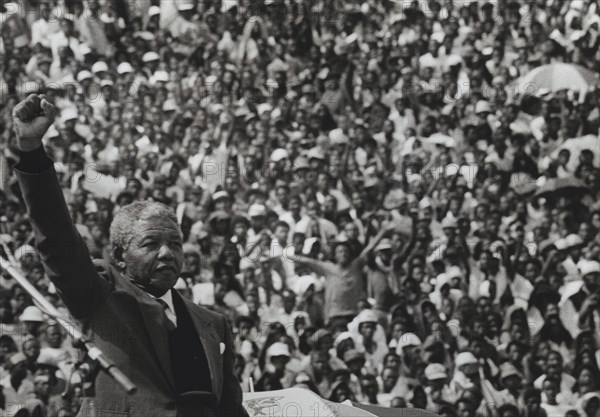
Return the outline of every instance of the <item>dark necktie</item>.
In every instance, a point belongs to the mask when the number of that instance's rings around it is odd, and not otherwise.
[[[160,299],[156,299],[161,305],[162,306],[167,325],[168,331],[170,331],[174,330],[177,326],[169,316],[168,311],[170,311],[170,309],[168,305],[164,300]],[[174,310],[173,313],[174,315]]]

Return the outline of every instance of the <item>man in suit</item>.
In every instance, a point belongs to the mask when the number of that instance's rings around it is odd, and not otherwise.
[[[91,415],[164,416],[224,416],[246,417],[239,383],[234,372],[234,351],[229,327],[225,318],[196,305],[173,290],[183,264],[182,236],[173,211],[157,202],[137,202],[125,207],[115,217],[110,229],[113,262],[92,263],[86,246],[71,220],[52,162],[43,150],[42,137],[54,120],[55,108],[44,96],[31,95],[14,108],[13,115],[20,160],[14,167],[35,233],[36,243],[47,272],[74,318],[80,321],[85,333],[138,387],[138,393],[129,397],[107,374],[101,373],[96,380],[96,395],[94,405],[84,404],[79,414],[83,416]]]

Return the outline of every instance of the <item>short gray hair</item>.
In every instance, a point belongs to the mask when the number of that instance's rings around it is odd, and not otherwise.
[[[113,251],[118,248],[124,248],[128,245],[135,233],[135,227],[139,222],[148,220],[154,218],[168,218],[176,224],[178,224],[174,210],[168,206],[162,203],[150,201],[137,201],[123,207],[118,211],[113,220],[110,227],[110,243]]]

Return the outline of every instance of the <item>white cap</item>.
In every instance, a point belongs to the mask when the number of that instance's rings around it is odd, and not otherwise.
[[[284,343],[280,342],[277,342],[273,344],[267,349],[267,355],[269,358],[276,357],[280,356],[291,357],[291,356],[288,345]]]
[[[270,158],[272,162],[278,162],[284,159],[289,158],[289,154],[285,149],[281,148],[276,148],[272,153]]]
[[[403,354],[402,349],[406,347],[415,346],[420,346],[422,343],[418,336],[413,333],[406,333],[401,336],[397,342],[396,348],[396,352],[399,356]]]
[[[87,70],[83,70],[79,72],[77,76],[77,81],[80,83],[84,80],[93,78],[93,74],[89,71]]]
[[[577,265],[580,271],[582,277],[589,274],[592,273],[600,273],[600,263],[596,261],[585,260],[581,260]]]
[[[112,80],[108,79],[105,79],[100,82],[101,89],[102,88],[109,86],[111,87],[114,86],[114,82]]]
[[[76,120],[78,117],[78,112],[76,108],[72,107],[66,107],[61,113],[61,120],[63,123],[70,120]]]
[[[484,112],[492,113],[493,111],[491,106],[490,103],[484,100],[479,100],[476,104],[475,109],[475,113],[478,114]]]
[[[254,204],[249,207],[248,214],[250,217],[254,217],[265,216],[266,212],[266,208],[264,205],[260,204]]]
[[[270,104],[266,103],[262,103],[258,105],[257,106],[257,112],[259,116],[265,113],[265,112],[269,112],[272,111],[272,107]]]
[[[153,5],[154,6],[150,6],[148,10],[148,16],[151,17],[156,15],[160,15],[161,11],[160,7]]]
[[[349,143],[349,138],[346,136],[341,128],[337,128],[332,130],[331,130],[328,135],[332,145],[345,144]]]
[[[128,73],[132,73],[134,70],[130,63],[126,62],[122,62],[124,63],[119,64],[117,68],[117,72],[122,75],[123,74]]]
[[[565,242],[567,246],[567,248],[573,248],[571,247],[582,245],[584,242],[582,238],[579,235],[575,234],[570,234],[565,237]]]
[[[99,61],[95,63],[94,63],[92,67],[92,72],[95,74],[101,72],[108,72],[109,69],[107,64],[103,61]]]
[[[457,355],[455,360],[455,364],[457,368],[464,365],[471,364],[477,364],[478,362],[477,358],[470,352],[462,352]]]
[[[86,55],[91,53],[92,51],[92,50],[89,45],[88,45],[85,43],[81,43],[79,47],[79,51],[81,55]]]
[[[169,74],[165,71],[159,70],[154,73],[152,77],[155,83],[156,82],[165,82],[165,83],[169,81]]]
[[[226,198],[230,198],[229,193],[226,191],[223,190],[215,192],[212,196],[212,200],[214,201],[216,201],[219,199]]]
[[[453,217],[450,217],[446,216],[442,221],[441,225],[442,229],[449,228],[457,228],[458,226],[457,222],[456,221]]]
[[[364,310],[363,310],[357,315],[356,320],[357,323],[360,327],[360,324],[365,323],[371,322],[376,323],[378,322],[378,318],[376,314],[371,310],[370,309],[366,309]]]
[[[310,149],[307,153],[306,157],[310,160],[311,159],[316,159],[324,161],[326,159],[321,149],[317,147],[315,147]]]
[[[162,108],[163,112],[173,111],[177,111],[178,109],[177,103],[176,103],[174,99],[167,99],[163,104]]]
[[[36,255],[36,251],[35,248],[30,245],[25,244],[25,245],[20,246],[15,252],[15,257],[19,262],[26,254]]]
[[[142,61],[146,63],[148,62],[155,61],[159,60],[160,58],[159,54],[153,51],[152,51],[145,53],[142,57]]]
[[[182,0],[177,3],[177,8],[179,11],[183,11],[192,10],[194,7],[193,1],[187,0]]]
[[[430,381],[447,378],[447,373],[446,369],[443,364],[435,363],[431,363],[426,367],[424,371],[426,379]]]
[[[20,317],[19,316],[19,321],[24,322],[24,321],[37,322],[45,322],[42,311],[38,308],[34,306],[29,306],[24,309],[24,310]]]

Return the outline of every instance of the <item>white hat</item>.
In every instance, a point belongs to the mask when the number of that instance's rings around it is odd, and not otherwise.
[[[108,79],[105,79],[100,82],[100,87],[103,88],[108,86],[110,87],[114,86],[114,82],[112,80]]]
[[[367,310],[363,310],[356,316],[356,321],[359,326],[363,323],[370,323],[368,322],[376,323],[378,322],[378,318],[376,314],[371,310],[369,309],[365,309]]]
[[[130,63],[126,62],[122,62],[124,63],[119,64],[117,68],[117,72],[122,75],[123,74],[128,73],[132,73],[134,70]]]
[[[66,107],[61,113],[61,120],[63,123],[70,120],[76,120],[78,117],[78,113],[76,108],[72,107]]]
[[[430,381],[447,378],[447,373],[446,369],[443,364],[435,363],[431,363],[426,367],[424,371],[426,379]]]
[[[420,346],[422,343],[418,336],[413,333],[406,333],[401,336],[397,342],[396,348],[396,352],[399,356],[403,354],[402,349],[406,347],[415,346]]]
[[[95,63],[94,63],[92,67],[92,72],[95,74],[101,72],[108,72],[109,69],[107,64],[103,61],[99,61]]]
[[[166,71],[158,70],[157,72],[156,70],[152,77],[155,83],[156,82],[165,82],[165,83],[169,81],[169,75]]]
[[[478,114],[483,112],[492,113],[493,111],[491,106],[490,103],[484,100],[480,100],[476,103],[475,108],[475,113]]]
[[[85,70],[81,70],[77,75],[77,81],[80,83],[85,80],[87,79],[91,79],[93,78],[93,74],[89,71]]]
[[[193,1],[185,0],[181,0],[183,1],[179,1],[177,5],[177,8],[179,11],[183,11],[192,10],[194,7]]]
[[[567,246],[567,248],[573,248],[571,247],[582,245],[584,242],[582,238],[577,234],[570,234],[565,237],[565,242]]]
[[[335,339],[333,344],[335,348],[343,341],[346,340],[353,340],[353,335],[349,332],[346,331],[339,334]]]
[[[596,261],[585,260],[581,260],[577,265],[580,271],[582,277],[589,274],[592,273],[600,273],[600,263]]]
[[[221,190],[216,192],[212,195],[212,200],[215,201],[216,201],[223,198],[230,198],[229,194],[227,191]]]
[[[86,55],[91,53],[92,51],[92,50],[89,45],[88,45],[85,43],[81,43],[79,47],[79,51],[81,55]]]
[[[142,57],[142,61],[145,63],[159,60],[160,58],[159,54],[153,51],[152,51],[145,53]]]
[[[266,212],[266,208],[264,205],[260,204],[254,204],[249,207],[248,214],[250,217],[254,217],[265,216]]]
[[[491,297],[491,283],[489,280],[485,280],[479,285],[478,292],[479,297]]]
[[[349,138],[346,136],[341,128],[337,128],[332,130],[331,130],[328,135],[332,145],[345,144],[349,143]]]
[[[285,149],[281,148],[276,148],[272,153],[270,158],[272,162],[278,162],[284,159],[285,159],[289,158],[289,154]]]
[[[257,106],[257,112],[259,116],[265,113],[265,112],[269,112],[272,111],[272,107],[270,104],[266,103],[262,103],[258,105]]]
[[[177,104],[174,99],[167,99],[163,104],[162,108],[163,112],[173,111],[177,111],[178,107]]]
[[[323,161],[326,159],[322,150],[318,147],[313,147],[307,152],[306,156],[309,160],[312,159],[317,159]]]
[[[148,16],[151,17],[156,15],[160,15],[161,11],[160,7],[156,6],[152,5],[154,6],[150,6],[148,10]]]
[[[458,226],[457,222],[456,221],[453,217],[450,217],[446,216],[442,221],[441,225],[442,229],[449,228],[457,228]]]
[[[38,308],[34,306],[29,306],[24,309],[23,313],[19,316],[19,321],[23,322],[27,321],[32,322],[45,322],[42,311]]]
[[[218,78],[216,75],[211,74],[205,78],[205,84],[210,85],[214,84],[217,82]]]
[[[15,252],[15,257],[19,262],[25,255],[29,254],[36,255],[36,251],[35,248],[30,245],[25,244],[25,245],[20,246]]]
[[[267,349],[267,357],[271,358],[280,356],[291,357],[291,356],[288,345],[284,343],[280,342],[277,342],[273,344]]]
[[[462,352],[457,355],[455,360],[455,364],[457,368],[464,365],[471,364],[477,364],[478,362],[477,358],[470,352]]]

